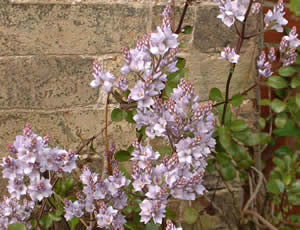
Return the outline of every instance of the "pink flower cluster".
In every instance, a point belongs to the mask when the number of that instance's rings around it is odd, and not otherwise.
[[[71,173],[76,167],[77,156],[72,152],[68,152],[64,150],[56,148],[53,149],[48,146],[49,138],[48,136],[42,138],[33,132],[30,124],[26,124],[22,136],[17,136],[15,141],[9,148],[10,155],[4,158],[1,165],[3,169],[2,174],[4,178],[8,179],[8,191],[10,194],[10,198],[5,198],[2,204],[3,209],[0,209],[0,225],[7,223],[7,218],[11,218],[9,223],[21,221],[20,218],[13,218],[18,212],[10,211],[8,210],[14,210],[15,207],[7,207],[11,204],[15,204],[21,213],[28,213],[32,210],[34,202],[40,201],[48,197],[53,193],[50,178],[45,178],[44,173],[51,172],[55,174],[66,173]],[[23,198],[23,206],[18,202]],[[30,197],[31,201],[26,200]],[[24,211],[25,208],[27,212]]]

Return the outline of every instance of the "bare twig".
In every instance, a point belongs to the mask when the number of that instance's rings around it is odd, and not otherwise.
[[[206,195],[203,196],[205,200],[206,199],[213,207],[215,209],[218,211],[228,226],[230,230],[231,229],[232,229],[231,225],[228,219],[225,215],[221,208],[220,208],[215,204],[213,200],[209,199]]]
[[[248,200],[243,209],[242,214],[243,216],[243,214],[247,209],[248,211],[249,206],[251,203],[256,197],[263,183],[263,179],[264,177],[262,173],[258,170],[254,170],[254,167],[250,167],[257,173],[258,173],[259,176],[258,183],[253,193],[249,199]]]
[[[88,145],[96,138],[101,134],[102,134],[106,127],[105,126],[102,130],[101,128],[101,131],[95,135],[91,137],[82,145],[81,145],[75,153],[75,154],[79,154],[83,149],[84,147]],[[109,127],[112,123],[111,120],[108,124]]]
[[[279,230],[269,222],[259,214],[257,212],[249,210],[245,210],[244,213],[244,214],[249,215],[251,215],[257,218],[258,219],[266,226],[271,230]]]

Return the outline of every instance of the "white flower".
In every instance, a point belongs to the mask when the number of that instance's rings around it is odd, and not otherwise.
[[[283,28],[282,26],[287,24],[289,22],[283,17],[285,14],[282,0],[279,0],[276,6],[274,6],[273,11],[269,9],[264,18],[264,22],[265,22],[267,28],[276,30],[278,32],[283,32]]]
[[[221,57],[219,58],[223,60],[227,60],[231,63],[235,63],[234,64],[238,63],[238,61],[240,57],[240,55],[236,54],[234,48],[231,49],[228,45],[225,49],[224,47],[224,51],[221,52]]]

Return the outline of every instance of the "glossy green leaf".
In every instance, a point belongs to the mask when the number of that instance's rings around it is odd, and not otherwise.
[[[184,69],[186,63],[186,59],[179,57],[177,57],[177,62],[176,67],[180,69],[180,70]]]
[[[47,229],[51,227],[53,223],[53,222],[52,218],[48,215],[43,216],[40,220],[40,223],[43,227]]]
[[[293,121],[289,120],[288,120],[286,124],[283,128],[277,129],[274,130],[273,133],[278,136],[286,136],[299,137],[300,135],[300,129],[295,125]]]
[[[266,122],[264,118],[260,117],[259,116],[259,121],[258,119],[260,129],[264,129],[266,125]]]
[[[288,199],[289,203],[295,206],[298,205],[300,205],[300,194],[298,193],[289,193],[288,195]]]
[[[218,88],[212,88],[210,91],[209,95],[209,99],[213,101],[220,102],[222,102],[224,100],[221,92]]]
[[[284,186],[283,182],[277,179],[273,179],[275,180],[270,180],[268,184],[267,185],[267,189],[270,193],[277,194],[277,195],[283,192],[284,190]]]
[[[135,115],[133,111],[126,111],[128,112],[124,112],[126,113],[125,120],[129,123],[136,123],[134,119],[133,120],[134,115]]]
[[[288,67],[281,67],[279,70],[279,72],[280,76],[287,77],[292,76],[296,73],[296,69],[295,68],[291,66],[286,66]]]
[[[263,99],[260,101],[260,105],[264,106],[267,105],[271,105],[271,101],[267,99]]]
[[[198,211],[194,208],[190,207],[186,207],[188,208],[185,208],[184,213],[184,222],[188,224],[195,224],[198,218]]]
[[[193,30],[193,27],[188,25],[186,26],[184,26],[183,33],[186,34],[191,34]]]
[[[300,1],[298,0],[290,0],[290,2],[289,7],[291,12],[293,12],[298,18],[300,15]]]
[[[52,219],[52,221],[57,222],[61,220],[61,217],[59,216],[57,216],[53,213],[49,213],[48,215],[50,216],[48,217]]]
[[[271,87],[277,89],[287,88],[288,86],[288,82],[283,78],[279,76],[272,76],[267,79],[267,84]]]
[[[276,98],[276,99],[273,100],[271,104],[271,106],[272,110],[276,113],[279,113],[283,112],[286,108],[286,103]]]
[[[157,147],[157,151],[162,155],[160,156],[170,155],[174,152],[173,151],[171,147],[169,146],[162,146],[158,148]]]
[[[293,183],[290,190],[289,191],[289,192],[294,193],[299,193],[300,195],[300,180],[297,180],[297,181]]]
[[[296,88],[300,86],[300,77],[293,77],[290,83],[290,84],[292,88]]]
[[[236,175],[236,170],[232,164],[229,165],[221,168],[220,171],[224,179],[228,181],[228,180],[232,180],[235,179]]]
[[[74,217],[69,221],[68,222],[68,223],[71,229],[74,230],[75,230],[77,225],[80,223],[80,219],[76,217]]]
[[[151,222],[150,222],[146,224],[146,230],[159,230],[160,229],[159,226]]]
[[[234,95],[231,99],[230,103],[234,106],[240,106],[242,104],[243,100],[243,96],[239,93],[239,94]]]
[[[276,116],[275,120],[275,124],[277,128],[283,128],[285,126],[288,119],[288,115],[285,113],[280,113]]]
[[[217,152],[216,155],[216,160],[219,165],[223,167],[225,167],[233,163],[231,163],[231,158],[229,157],[227,153],[223,152]]]
[[[219,140],[223,148],[226,149],[230,148],[231,144],[231,138],[230,131],[226,126],[222,126],[218,128],[218,132]]]
[[[285,162],[281,159],[277,157],[273,158],[273,161],[275,165],[282,169],[285,169],[286,167]]]
[[[120,162],[128,161],[131,157],[131,155],[128,151],[122,150],[118,151],[115,155],[115,159]]]
[[[279,157],[283,157],[282,158],[286,155],[291,155],[293,153],[288,146],[283,146],[281,147],[274,152],[274,155]]]
[[[248,124],[243,120],[236,120],[232,122],[230,126],[231,131],[235,132],[239,132],[245,130],[248,126]]]
[[[122,110],[118,108],[117,108],[113,110],[111,114],[111,120],[114,121],[120,121],[124,119],[126,115],[126,113]]]
[[[181,70],[179,70],[176,72],[168,74],[167,78],[168,80],[168,82],[172,82],[176,84],[180,83],[180,81],[184,76],[184,72]]]
[[[8,230],[26,230],[26,226],[24,224],[16,223],[17,224],[13,224],[9,225]]]
[[[294,62],[298,65],[300,65],[300,56],[299,54],[296,58],[296,62]],[[298,2],[300,3],[299,0]],[[292,0],[292,1],[293,1],[294,0]]]

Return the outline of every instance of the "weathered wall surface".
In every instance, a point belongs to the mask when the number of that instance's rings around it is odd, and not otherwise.
[[[122,46],[133,46],[137,39],[160,23],[160,14],[166,1],[144,0],[120,0],[114,1],[98,0],[0,0],[0,158],[7,154],[7,144],[13,142],[16,135],[20,133],[27,121],[31,122],[35,132],[41,135],[51,135],[53,144],[68,149],[75,149],[81,144],[77,133],[81,132],[84,137],[91,137],[104,126],[104,94],[96,89],[90,89],[92,62],[95,58],[101,59],[107,68],[113,71],[117,75],[122,64],[121,51]],[[188,78],[195,83],[195,87],[203,100],[208,98],[209,89],[213,87],[224,88],[229,68],[228,63],[218,59],[221,49],[229,43],[237,40],[237,36],[217,19],[218,10],[216,6],[208,1],[202,1],[192,5],[188,10],[184,25],[193,25],[193,33],[189,35],[182,35],[181,39],[184,43],[184,47],[180,49],[180,56],[186,57],[189,70]],[[235,93],[241,91],[250,85],[255,75],[254,63],[257,47],[255,41],[246,43],[242,52],[243,56],[234,76],[231,92]],[[125,147],[134,138],[130,131],[134,128],[122,123],[111,125],[109,137],[111,141],[115,141],[119,148]],[[227,227],[219,216],[208,216],[203,218],[202,222],[197,229],[222,229]],[[217,194],[220,204],[225,205],[223,197],[229,197],[224,193],[221,186]],[[100,136],[95,143],[99,152],[103,149],[103,138]],[[177,10],[177,17],[182,10],[183,1],[177,1],[179,6]],[[253,17],[250,31],[256,27],[256,21]],[[5,186],[1,186],[1,190],[6,190]],[[248,110],[253,108],[245,105]],[[197,207],[201,211],[200,203]]]

